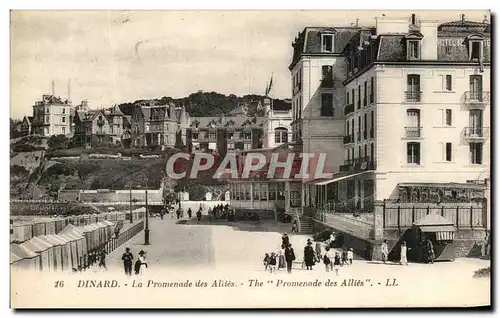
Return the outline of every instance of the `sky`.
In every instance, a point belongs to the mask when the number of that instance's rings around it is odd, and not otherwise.
[[[71,99],[74,105],[78,105],[82,99],[87,99],[91,108],[106,107],[119,103],[165,96],[183,97],[200,90],[240,96],[247,94],[264,94],[266,83],[273,76],[273,96],[277,98],[289,98],[291,94],[289,66],[293,51],[291,44],[298,33],[306,26],[348,26],[359,20],[359,26],[375,26],[375,17],[409,17],[413,13],[417,13],[417,19],[436,20],[443,22],[459,20],[461,12],[465,14],[467,20],[482,21],[487,11],[324,11],[11,11],[11,117],[20,119],[26,115],[31,116],[33,103],[45,93],[51,93],[54,79],[56,95],[67,99],[69,79],[71,82]]]

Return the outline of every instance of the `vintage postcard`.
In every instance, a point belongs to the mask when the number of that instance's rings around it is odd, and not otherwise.
[[[12,308],[281,308],[474,307],[491,305],[490,259],[491,247],[490,135],[492,35],[490,11],[33,11],[11,11],[10,198],[10,279]]]

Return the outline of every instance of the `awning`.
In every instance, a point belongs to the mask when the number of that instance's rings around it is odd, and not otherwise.
[[[456,230],[454,226],[452,225],[429,225],[425,226],[419,226],[420,230],[423,232],[431,233],[446,232],[453,232]]]
[[[487,187],[483,184],[469,183],[400,183],[399,182],[398,187],[422,187],[435,188],[456,189],[470,189],[483,190]]]
[[[318,185],[321,186],[340,181],[346,179],[350,178],[367,173],[373,172],[371,171],[362,171],[364,172],[359,172],[355,173],[351,172],[341,172],[333,175],[333,178],[328,180],[319,181],[313,182],[314,185]]]

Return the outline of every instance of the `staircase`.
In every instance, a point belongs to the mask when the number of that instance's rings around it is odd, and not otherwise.
[[[300,226],[299,233],[302,234],[313,234],[314,232],[313,221],[311,217],[303,216],[304,215],[300,216]]]

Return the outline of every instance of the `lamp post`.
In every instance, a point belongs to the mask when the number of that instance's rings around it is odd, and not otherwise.
[[[132,191],[131,193],[132,187],[132,182],[130,182],[127,184],[129,189],[130,195],[130,223],[133,223],[133,219],[132,206]]]
[[[143,178],[145,183],[145,197],[146,209],[145,220],[145,224],[144,235],[145,233],[144,240],[144,245],[150,245],[149,234],[149,220],[148,201],[148,177],[142,172],[137,175]]]

